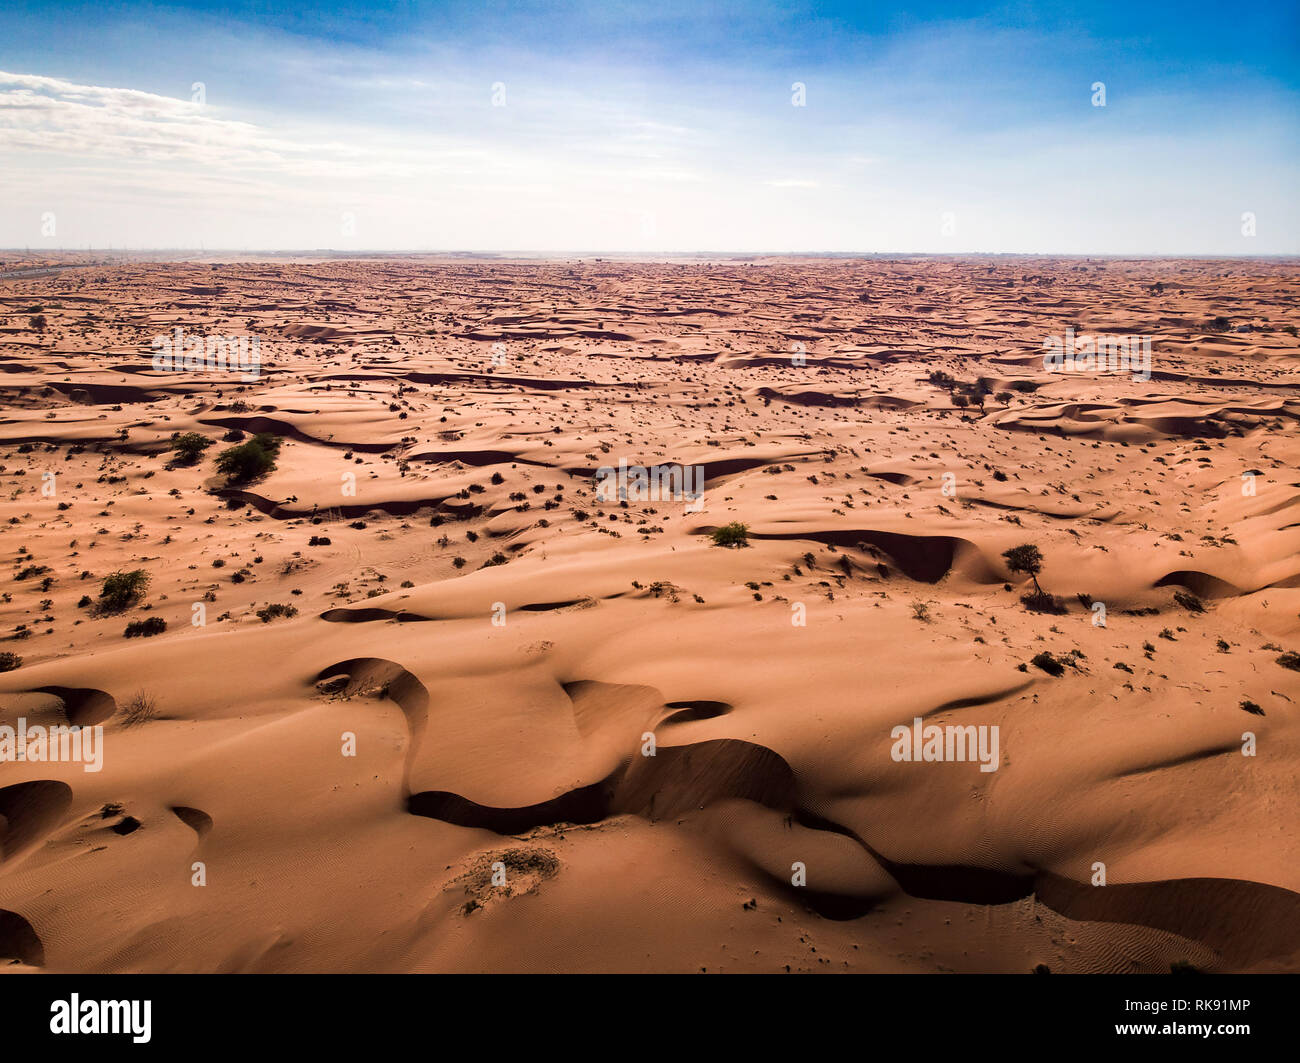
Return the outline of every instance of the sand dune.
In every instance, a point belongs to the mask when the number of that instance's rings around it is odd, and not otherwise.
[[[0,648],[22,661],[0,675],[0,725],[103,727],[101,770],[50,759],[0,763],[0,960],[12,971],[1031,971],[1300,970],[1300,623],[1300,278],[1293,263],[1016,259],[459,262],[447,259],[88,263],[73,257],[0,277],[0,511],[10,575],[0,607]],[[1152,373],[1047,370],[1042,343],[1065,332],[1149,336]],[[153,337],[185,334],[259,338],[258,373],[154,368]],[[894,729],[998,728],[990,764],[896,759]],[[601,496],[599,480],[618,466],[698,471],[701,499]],[[263,476],[224,476],[215,457],[261,433],[279,441],[273,469]],[[1040,548],[1042,597],[1003,555],[1021,543]],[[116,604],[101,594],[106,576],[141,570],[149,582]],[[170,451],[177,433],[198,433],[212,445],[191,463]],[[714,545],[712,533],[744,523],[745,546]]]

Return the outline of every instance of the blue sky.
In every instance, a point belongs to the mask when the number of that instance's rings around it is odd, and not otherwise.
[[[305,14],[267,0],[212,4],[59,3],[7,0],[0,19],[0,245],[385,249],[856,251],[1300,254],[1300,4],[1178,4],[811,4],[628,2],[316,4]],[[1095,105],[1094,83],[1105,83],[1105,107]]]

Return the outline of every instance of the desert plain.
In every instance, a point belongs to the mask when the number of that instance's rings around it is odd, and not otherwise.
[[[0,604],[0,728],[98,727],[97,764],[30,755],[0,762],[0,969],[15,972],[1121,972],[1300,971],[1300,271],[1294,261],[993,257],[513,259],[487,256],[123,256],[0,253],[0,532],[7,575]],[[1043,343],[1064,335],[1145,337],[1150,372],[1048,369]],[[256,371],[155,365],[156,351],[176,333],[257,339]],[[990,762],[898,757],[898,727],[996,732]],[[621,467],[694,470],[700,497],[609,497],[601,476]],[[222,465],[222,454],[261,440],[268,467]],[[1005,552],[1027,544],[1042,560],[1038,572],[1009,568]]]

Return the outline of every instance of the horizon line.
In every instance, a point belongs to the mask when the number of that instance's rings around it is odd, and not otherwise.
[[[451,257],[529,257],[536,258],[613,256],[647,258],[677,258],[711,256],[738,258],[867,258],[904,256],[933,258],[1004,257],[1097,258],[1123,260],[1169,259],[1229,260],[1244,259],[1275,260],[1300,259],[1300,253],[1275,252],[1228,254],[1217,252],[1168,252],[1052,251],[1048,250],[1018,251],[967,250],[959,251],[882,250],[878,251],[776,250],[745,251],[716,249],[639,251],[616,249],[555,249],[537,250],[492,248],[474,249],[367,248],[354,250],[326,247],[308,248],[159,247],[110,245],[103,247],[60,247],[56,248],[0,247],[0,254],[132,254],[155,253],[210,255],[220,254],[269,255],[335,255],[343,257],[362,257],[432,255]]]

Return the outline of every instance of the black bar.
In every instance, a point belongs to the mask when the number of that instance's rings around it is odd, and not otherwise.
[[[1294,1035],[1294,1006],[1300,975],[1037,976],[904,976],[840,975],[832,979],[794,976],[231,975],[15,975],[3,981],[6,1050],[67,1046],[95,1051],[116,1042],[129,1050],[246,1048],[281,1043],[295,1051],[373,1047],[406,1042],[462,1056],[466,1040],[487,1055],[529,1049],[550,1053],[613,1035],[667,1048],[716,1044],[732,1049],[751,1040],[774,1050],[778,1036],[819,1053],[832,1037],[875,1055],[891,1042],[926,1052],[946,1048],[984,1053],[992,1049],[1070,1050],[1129,1045],[1146,1052],[1205,1043],[1221,1051],[1276,1044]],[[69,1010],[75,993],[84,1022],[87,1002],[122,1001],[149,1002],[148,1042],[138,1044],[131,1033],[52,1033],[54,1017]]]

